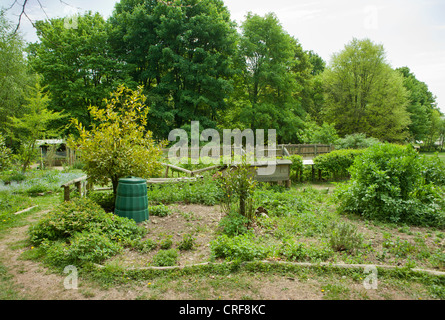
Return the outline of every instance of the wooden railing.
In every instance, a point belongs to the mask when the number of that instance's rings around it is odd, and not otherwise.
[[[319,155],[328,153],[332,152],[335,148],[333,145],[311,144],[284,144],[278,146],[284,150],[286,150],[289,155],[299,155],[305,158],[314,158]]]

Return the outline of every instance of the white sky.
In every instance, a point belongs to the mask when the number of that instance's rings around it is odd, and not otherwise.
[[[248,11],[262,15],[271,12],[275,13],[286,31],[298,39],[305,50],[313,50],[328,62],[332,54],[341,50],[353,38],[369,38],[374,42],[383,44],[387,54],[387,60],[394,68],[408,66],[418,79],[426,83],[433,94],[437,96],[437,103],[445,114],[445,0],[439,0],[271,0],[223,0],[231,13],[232,19],[240,23]],[[100,12],[106,18],[112,13],[116,0],[39,0],[49,18],[66,16],[74,13],[88,10]],[[38,0],[28,0],[27,11],[29,17],[34,20],[46,19],[46,15],[41,8]],[[27,41],[36,41],[35,31],[24,16],[20,30]],[[19,6],[15,5],[9,12],[8,17],[14,23],[18,21]],[[0,7],[9,7],[15,0],[0,0]],[[25,0],[16,0],[20,5]]]

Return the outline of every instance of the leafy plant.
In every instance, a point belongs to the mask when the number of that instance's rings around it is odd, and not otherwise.
[[[179,255],[178,250],[174,249],[171,249],[167,250],[160,250],[153,258],[153,265],[161,267],[169,266],[173,266],[177,264],[177,262]]]
[[[88,107],[90,114],[95,123],[89,131],[76,119],[71,120],[76,127],[80,136],[77,140],[71,136],[67,143],[70,147],[82,153],[82,160],[85,164],[84,170],[93,183],[104,184],[111,180],[113,187],[113,192],[115,196],[119,179],[126,176],[137,176],[143,178],[147,178],[158,172],[160,168],[159,160],[162,153],[161,149],[163,142],[157,145],[152,138],[152,133],[146,129],[149,108],[143,105],[146,98],[142,93],[143,88],[139,87],[134,91],[123,86],[119,86],[112,96],[111,100],[105,99],[106,107],[102,108],[95,106]]]
[[[363,242],[363,235],[359,234],[356,226],[350,223],[342,222],[337,223],[333,223],[331,226],[331,233],[329,239],[330,246],[336,251],[343,251],[354,252],[362,246]]]
[[[165,205],[161,204],[160,205],[154,206],[150,206],[148,207],[149,211],[149,214],[154,216],[165,217],[171,214],[171,210]]]
[[[356,159],[350,170],[351,174],[351,182],[339,188],[337,194],[341,203],[340,210],[357,213],[367,218],[384,220],[399,223],[441,227],[445,225],[445,213],[444,190],[432,183],[426,184],[421,170],[422,166],[417,152],[410,146],[405,147],[389,144],[377,144],[366,150],[361,157]]]
[[[240,215],[244,216],[250,221],[253,219],[255,210],[253,203],[255,202],[253,197],[257,181],[254,179],[255,173],[251,166],[247,161],[247,157],[243,156],[241,162],[227,169],[225,173],[220,173],[219,180],[219,185],[223,192],[223,197],[222,206],[223,210],[227,215],[231,212],[235,202],[238,201],[237,211],[238,211]]]
[[[5,170],[9,168],[11,164],[11,157],[12,151],[5,145],[5,141],[3,136],[0,133],[0,172]]]
[[[292,163],[290,168],[291,172],[291,179],[293,175],[293,180],[297,180],[300,175],[300,178],[304,168],[303,163],[303,157],[298,155],[292,155],[288,156],[283,157],[283,159],[288,160],[290,160]]]
[[[178,247],[178,249],[182,251],[185,251],[193,249],[195,242],[196,239],[190,234],[186,234],[182,237],[184,238],[179,242]]]
[[[107,212],[114,212],[115,204],[115,198],[112,192],[91,191],[87,193],[87,197],[93,201],[101,207]]]
[[[249,222],[249,221],[246,217],[241,215],[237,212],[230,212],[229,214],[225,216],[220,220],[219,225],[222,230],[222,233],[227,235],[230,236],[234,236],[244,234],[248,230],[247,226]]]
[[[355,150],[350,149],[346,150],[335,150],[327,154],[325,154],[315,157],[314,160],[315,168],[321,170],[326,173],[333,177],[334,179],[347,176],[349,174],[348,170],[354,162],[355,158],[360,156],[363,152],[363,150]]]
[[[165,236],[164,239],[161,240],[159,244],[161,249],[167,250],[165,249],[170,249],[173,244],[172,237],[171,235],[167,235],[169,236]]]
[[[271,248],[267,246],[259,240],[254,237],[253,233],[247,232],[246,234],[230,237],[224,234],[213,240],[210,244],[212,255],[216,258],[225,258],[229,260],[250,261],[264,259],[270,254]]]
[[[366,137],[366,134],[362,133],[354,133],[356,134],[351,134],[347,135],[343,138],[337,140],[335,144],[336,144],[336,148],[337,150],[344,149],[365,149],[370,147],[374,145],[375,144],[379,143],[379,140],[375,138],[371,137]]]

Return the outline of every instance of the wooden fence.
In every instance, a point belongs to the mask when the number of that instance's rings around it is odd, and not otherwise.
[[[283,144],[278,146],[290,155],[299,155],[305,158],[312,159],[319,155],[329,153],[331,152],[336,148],[332,145],[310,144]]]

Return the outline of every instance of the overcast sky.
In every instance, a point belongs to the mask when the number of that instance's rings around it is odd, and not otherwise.
[[[332,54],[341,50],[354,37],[361,39],[366,37],[377,43],[383,44],[387,54],[387,60],[394,68],[408,66],[418,79],[426,83],[433,94],[437,96],[437,103],[445,114],[445,0],[298,0],[224,0],[234,20],[240,23],[248,11],[262,15],[271,12],[275,13],[287,32],[298,39],[305,50],[313,50],[328,62]],[[108,17],[113,11],[115,0],[39,0],[45,11],[40,6],[38,0],[28,0],[27,10],[28,16],[34,20],[66,16],[77,12],[81,13],[88,10],[100,12],[104,17]],[[20,29],[26,41],[37,41],[35,33],[30,23],[24,18]],[[7,13],[10,20],[17,22],[21,7],[17,4]],[[0,0],[1,7],[10,7],[15,0]],[[20,4],[25,0],[16,0]]]

